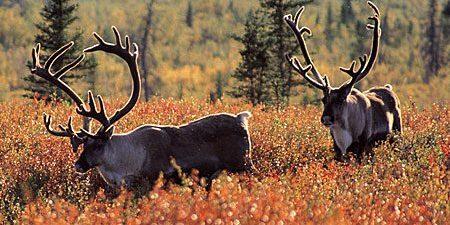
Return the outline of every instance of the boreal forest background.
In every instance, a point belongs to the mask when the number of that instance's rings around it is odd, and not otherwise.
[[[239,83],[233,76],[242,60],[240,52],[244,47],[237,37],[243,36],[249,15],[264,16],[260,3],[268,1],[248,0],[154,0],[152,6],[152,18],[147,51],[143,53],[149,70],[149,83],[154,95],[164,97],[209,99],[214,95],[227,101],[235,101],[230,94]],[[379,59],[369,76],[358,85],[361,90],[377,85],[392,84],[396,92],[404,102],[411,98],[420,105],[450,99],[450,83],[448,62],[450,49],[448,42],[450,5],[448,0],[396,0],[384,1],[374,0],[381,11],[381,27],[383,31]],[[348,1],[316,0],[307,5],[301,20],[301,25],[308,26],[314,35],[306,40],[313,59],[320,72],[329,76],[333,85],[337,86],[349,78],[337,68],[349,66],[352,60],[370,50],[371,32],[364,28],[372,12],[365,1]],[[27,85],[24,79],[29,73],[27,66],[38,30],[35,25],[42,22],[41,11],[46,1],[38,0],[1,0],[0,5],[0,102],[23,96]],[[70,26],[71,32],[83,31],[82,36],[86,47],[96,43],[91,33],[95,31],[107,40],[113,40],[111,25],[117,26],[122,34],[128,34],[141,47],[148,17],[148,1],[138,0],[81,0],[70,2],[79,6],[74,15],[79,18]],[[98,65],[95,71],[71,84],[78,93],[85,93],[88,88],[108,98],[121,98],[129,95],[131,83],[126,65],[119,58],[100,53],[95,54]],[[321,96],[319,92],[305,85],[297,85],[291,92],[290,104],[314,103]],[[438,54],[438,70],[431,64],[429,55]],[[292,7],[287,13],[295,13],[296,7]],[[300,52],[296,49],[295,54],[301,58]],[[430,38],[430,29],[435,29],[432,34]],[[261,26],[262,30],[270,28]]]

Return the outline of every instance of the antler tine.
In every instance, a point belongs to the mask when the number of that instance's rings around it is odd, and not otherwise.
[[[73,135],[77,136],[73,128],[72,121],[72,116],[70,116],[68,120],[67,127],[65,127],[60,124],[57,126],[63,131],[65,131],[72,135]]]
[[[97,112],[97,110],[95,102],[92,91],[88,91],[88,102],[90,109],[91,112]]]
[[[130,52],[130,40],[128,35],[126,35],[125,38],[125,48],[127,52]]]
[[[369,20],[373,20],[375,24],[369,24],[365,27],[370,30],[374,30],[370,55],[369,57],[365,54],[359,58],[361,64],[358,70],[354,72],[354,67],[356,63],[354,60],[351,65],[348,69],[340,67],[340,70],[346,73],[352,77],[352,78],[348,81],[343,85],[354,87],[352,86],[361,80],[368,75],[374,64],[376,60],[378,52],[379,46],[379,41],[381,33],[379,17],[379,11],[375,4],[374,5],[371,1],[367,1],[368,5],[373,9],[375,15],[368,18]]]
[[[298,29],[299,23],[300,18],[305,8],[303,5],[296,13],[294,17],[294,22],[296,26],[297,30]],[[311,30],[308,27],[304,26],[299,29],[300,34],[302,34],[306,32],[308,35],[309,36],[313,35],[312,34]]]
[[[313,85],[317,87],[317,84],[319,84],[322,90],[325,86],[324,82],[321,75],[320,74],[312,61],[310,56],[304,39],[303,34],[307,33],[310,37],[312,34],[311,30],[308,27],[304,26],[300,28],[299,29],[299,24],[300,18],[305,8],[303,5],[296,13],[293,20],[291,13],[283,17],[285,21],[294,33],[296,37],[305,60],[308,65],[311,65],[311,71],[316,79],[314,81]],[[313,80],[313,79],[308,76],[308,78],[304,76],[308,81]],[[293,65],[292,62],[291,65]]]
[[[121,47],[122,49],[123,47],[123,46],[120,34],[118,30],[115,26],[112,26],[112,29],[115,36],[116,44],[116,45]]]
[[[75,44],[73,43],[75,42],[71,41],[70,42],[60,48],[52,54],[51,55],[47,60],[44,65],[44,67],[46,70],[50,70],[51,67],[56,60],[69,49]]]
[[[369,6],[373,9],[376,17],[379,17],[380,13],[378,8],[375,4],[370,1],[367,2]]]
[[[138,55],[137,46],[134,42],[133,45],[135,47],[136,51],[132,52],[130,52],[130,41],[128,35],[125,36],[125,46],[123,46],[122,40],[120,34],[118,30],[115,26],[111,26],[114,33],[116,43],[115,44],[104,41],[96,32],[93,32],[94,37],[98,40],[99,43],[83,50],[85,51],[83,52],[105,51],[103,52],[111,53],[115,54],[122,58],[129,63],[133,63],[133,60],[136,60]]]
[[[354,77],[360,74],[364,68],[365,65],[367,60],[367,54],[363,54],[365,55],[359,57],[360,65],[360,66],[356,72],[354,69],[357,61],[353,60],[350,67],[349,68],[345,68],[341,67],[339,69],[344,72],[348,74],[349,76]]]
[[[98,43],[90,47],[84,49],[83,52],[92,52],[102,50],[106,52],[110,52],[105,49],[107,49],[106,47],[112,48],[113,47],[117,45],[110,43],[109,43],[105,41],[104,40],[98,33],[94,32],[93,31],[93,36],[97,39]]]
[[[370,30],[375,30],[376,27],[378,27],[378,35],[381,35],[381,29],[379,27],[379,22],[380,24],[379,17],[377,16],[372,16],[367,19],[374,21],[374,24],[368,24],[367,23],[366,28]]]
[[[39,56],[40,52],[40,43],[38,43],[35,48],[32,49],[32,60],[33,62],[31,70],[32,74],[35,70],[36,72],[37,67],[41,67],[40,62]]]
[[[85,55],[83,54],[79,56],[79,57],[69,64],[65,66],[55,73],[54,76],[56,79],[60,79],[61,77],[65,75],[65,73],[76,67],[85,57]]]
[[[83,116],[95,119],[101,123],[103,127],[107,127],[111,124],[105,110],[103,99],[99,96],[97,96],[99,103],[100,107],[100,111],[97,110],[97,108],[93,94],[91,91],[88,91],[88,98],[89,110],[85,108],[85,106],[84,105],[76,109],[77,113]]]
[[[299,73],[303,75],[306,75],[309,70],[311,69],[311,65],[309,65],[304,68],[301,65],[297,57],[291,57],[286,54],[285,56],[286,58],[294,69]]]
[[[291,57],[286,54],[285,56],[288,61],[290,64],[294,69],[296,71],[308,81],[312,85],[317,88],[324,90],[325,88],[326,87],[320,84],[316,81],[307,75],[307,73],[311,70],[312,66],[310,65],[309,65],[304,68],[301,65],[297,57]]]
[[[294,17],[295,24],[298,28],[299,19],[305,8],[304,6],[303,6],[299,8],[299,11],[298,9]]]
[[[136,57],[136,59],[139,54],[139,50],[138,45],[134,42],[133,41],[133,46],[135,50],[133,53]]]
[[[105,132],[116,122],[121,118],[127,114],[136,104],[139,98],[140,92],[140,76],[137,63],[137,60],[139,52],[137,44],[133,43],[134,50],[135,51],[131,52],[131,44],[130,39],[128,35],[125,36],[125,47],[123,45],[120,34],[118,30],[115,26],[111,26],[114,33],[116,43],[114,44],[106,42],[96,33],[94,31],[94,37],[98,40],[98,44],[87,48],[83,51],[86,52],[103,51],[109,53],[115,54],[127,62],[132,77],[133,83],[133,87],[131,95],[127,103],[120,109],[115,111],[115,112],[112,116],[108,118],[104,109],[103,100],[99,95],[98,97],[100,105],[100,112],[89,112],[85,109],[78,109],[77,112],[82,113],[91,117],[101,122],[103,126],[99,132]]]
[[[31,73],[36,75],[46,80],[55,85],[62,90],[71,97],[74,102],[79,106],[83,104],[82,100],[65,82],[60,79],[66,72],[75,67],[84,59],[84,53],[71,63],[67,65],[54,74],[50,71],[54,61],[60,57],[65,52],[71,47],[73,46],[73,42],[69,42],[69,43],[63,46],[50,56],[48,60],[45,62],[44,67],[41,66],[39,61],[40,45],[39,43],[32,51],[32,56],[33,64],[31,69]]]
[[[327,75],[324,75],[325,84],[327,88],[331,87],[328,79]]]
[[[356,62],[357,61],[353,60],[349,68],[339,67],[340,70],[348,74],[352,77],[354,77],[354,75],[356,75],[354,71],[354,67],[356,64]],[[365,65],[361,65],[361,69],[363,66]]]
[[[44,112],[43,117],[45,126],[48,132],[53,135],[63,137],[70,137],[74,134],[65,129],[60,125],[57,126],[61,129],[61,131],[57,131],[52,128],[51,126],[52,120],[51,116],[50,116],[45,113]],[[69,120],[69,124],[71,121],[71,117]]]
[[[94,37],[95,37],[100,44],[105,45],[107,44],[101,36],[99,36],[99,34],[95,32],[93,32]],[[84,50],[85,52],[87,51],[85,50]]]

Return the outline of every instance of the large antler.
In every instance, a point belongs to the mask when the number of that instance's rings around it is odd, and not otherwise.
[[[344,68],[340,67],[340,70],[348,74],[351,78],[350,80],[343,84],[347,86],[347,87],[351,87],[368,75],[374,64],[376,60],[379,48],[379,41],[381,34],[380,24],[379,17],[379,10],[375,4],[368,0],[368,5],[372,8],[374,12],[374,16],[369,17],[369,20],[373,20],[375,24],[368,24],[366,29],[372,29],[374,30],[370,55],[369,59],[367,61],[367,54],[362,55],[364,56],[359,57],[360,65],[359,69],[355,71],[354,69],[356,64],[356,60],[353,60],[349,68]]]
[[[123,46],[119,31],[113,25],[112,29],[115,35],[116,43],[114,44],[106,42],[96,33],[93,33],[94,37],[98,40],[98,44],[85,49],[84,52],[89,52],[102,51],[114,54],[118,56],[127,62],[132,77],[133,85],[131,96],[125,106],[118,110],[110,117],[107,116],[104,106],[103,100],[100,95],[97,96],[100,107],[100,111],[97,111],[95,100],[91,92],[88,93],[89,103],[90,109],[88,110],[83,106],[77,108],[77,112],[81,115],[95,119],[101,123],[103,127],[101,129],[102,132],[106,132],[112,125],[128,113],[136,104],[139,98],[140,92],[140,76],[137,63],[138,53],[138,47],[136,43],[133,43],[134,49],[133,53],[130,50],[130,41],[128,35],[125,36],[125,46]]]
[[[303,5],[296,13],[293,20],[291,14],[285,15],[284,19],[294,33],[298,41],[301,50],[305,60],[308,65],[304,69],[301,65],[297,57],[291,57],[286,54],[286,59],[289,61],[290,65],[310,83],[315,87],[324,90],[328,89],[329,85],[328,79],[325,75],[323,79],[322,77],[316,68],[310,57],[303,35],[305,32],[311,37],[311,30],[307,27],[304,26],[301,28],[298,27],[299,20],[301,15],[305,8]],[[307,72],[311,70],[316,79],[315,80],[308,76]]]
[[[31,69],[31,73],[40,77],[46,80],[55,85],[69,95],[72,100],[80,107],[84,104],[81,98],[63,81],[61,79],[67,72],[77,66],[84,58],[84,54],[80,55],[79,57],[69,64],[65,66],[55,73],[51,73],[51,68],[54,62],[63,54],[69,49],[73,46],[74,42],[70,42],[63,46],[51,55],[45,63],[44,66],[41,66],[39,57],[40,51],[40,43],[32,50],[32,59],[33,61]],[[72,122],[72,117],[69,118],[67,127],[61,126],[63,125],[58,125],[61,131],[57,131],[51,128],[51,117],[44,113],[44,123],[49,133],[56,136],[69,137],[78,136],[78,134],[73,131]]]

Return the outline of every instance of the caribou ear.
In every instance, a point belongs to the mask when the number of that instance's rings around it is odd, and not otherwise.
[[[73,136],[69,139],[71,140],[72,148],[73,152],[76,153],[80,145],[84,143],[85,141],[85,139],[82,139],[76,136]]]

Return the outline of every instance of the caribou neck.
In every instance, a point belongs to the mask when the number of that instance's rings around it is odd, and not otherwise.
[[[113,185],[120,184],[121,180],[125,178],[126,176],[140,174],[142,168],[146,158],[146,152],[145,147],[141,143],[132,138],[132,135],[128,134],[115,134],[106,143],[104,147],[104,151],[102,157],[102,162],[97,168],[100,173],[105,179],[109,183]]]

